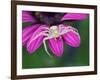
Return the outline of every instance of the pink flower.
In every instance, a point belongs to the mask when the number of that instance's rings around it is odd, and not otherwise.
[[[44,44],[44,48],[47,54],[50,56],[50,54],[47,49],[47,47],[45,42],[47,39],[49,46],[49,47],[54,54],[58,57],[61,57],[63,53],[64,49],[63,47],[64,42],[68,45],[72,47],[79,47],[80,45],[80,36],[78,32],[78,30],[71,26],[60,23],[56,25],[48,25],[49,23],[48,19],[49,19],[53,18],[51,17],[48,18],[48,15],[46,18],[44,15],[45,20],[43,21],[47,22],[43,24],[39,23],[36,22],[36,15],[35,17],[29,14],[31,13],[27,12],[24,11],[22,15],[23,15],[22,20],[23,18],[23,22],[31,22],[35,23],[31,26],[25,27],[23,30],[22,36],[22,40],[23,46],[26,46],[27,50],[30,54],[35,52],[42,44],[42,43]],[[67,21],[70,20],[83,20],[87,18],[87,15],[86,14],[74,13],[66,13],[68,14],[64,14],[60,19],[59,22],[61,22],[65,20]],[[41,15],[43,19],[43,15],[40,14],[40,17]],[[50,24],[52,23],[50,20]]]

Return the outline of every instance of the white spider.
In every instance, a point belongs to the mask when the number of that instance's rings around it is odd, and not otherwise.
[[[49,28],[48,26],[45,31],[42,31],[32,39],[28,45],[29,46],[31,42],[41,36],[46,36],[43,40],[44,47],[46,52],[49,56],[51,56],[47,49],[46,42],[46,40],[53,38],[57,39],[55,38],[60,37],[66,33],[72,31],[76,34],[79,35],[77,32],[78,32],[77,29],[74,28],[70,26],[64,27],[64,25],[60,25],[58,26],[52,26]],[[43,27],[43,29],[44,29],[44,28]]]

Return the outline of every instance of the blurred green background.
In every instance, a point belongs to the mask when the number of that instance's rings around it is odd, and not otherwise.
[[[54,58],[50,58],[45,51],[44,48],[43,43],[41,47],[37,49],[37,51],[32,54],[30,54],[28,53],[26,48],[25,47],[21,48],[23,49],[22,52],[22,67],[23,69],[36,68],[41,68],[56,67],[65,67],[80,66],[88,66],[89,64],[89,18],[85,19],[87,20],[77,21],[71,21],[71,22],[69,21],[64,23],[70,25],[78,29],[81,39],[81,43],[80,47],[76,48],[73,48],[65,44],[64,45],[64,52],[62,56],[63,57],[58,58],[49,50],[49,46],[48,49],[49,51],[53,57]],[[32,23],[23,23],[23,28],[26,27]],[[47,44],[48,46],[48,42],[46,42]]]

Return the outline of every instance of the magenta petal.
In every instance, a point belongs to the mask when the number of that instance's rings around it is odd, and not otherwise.
[[[79,47],[80,45],[80,36],[77,32],[71,31],[67,33],[62,36],[66,44],[67,44],[73,47]]]
[[[49,39],[49,46],[51,50],[57,57],[61,57],[63,53],[63,41],[61,37],[56,39],[55,38]]]
[[[37,25],[29,26],[25,27],[22,31],[22,44],[25,45],[27,41],[32,35],[32,34],[40,25],[38,23]]]
[[[41,36],[39,37],[30,43],[29,47],[28,45],[27,48],[28,52],[31,53],[35,52],[41,45],[43,40],[44,36]],[[29,43],[28,41],[28,43],[27,46]]]
[[[88,15],[87,14],[77,13],[69,13],[67,14],[66,14],[62,17],[61,21],[66,20],[82,20],[86,19]]]
[[[27,49],[29,53],[33,53],[34,52],[39,48],[43,41],[44,35],[42,35],[38,37],[35,39],[34,38],[38,35],[40,35],[38,34],[45,30],[45,28],[48,28],[44,25],[40,25],[42,26],[38,26],[40,27],[35,31],[34,32],[29,40],[27,44]]]
[[[22,12],[22,22],[36,22],[35,18],[31,15],[31,12],[23,11]]]

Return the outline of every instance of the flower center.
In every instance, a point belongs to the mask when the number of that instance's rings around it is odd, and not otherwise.
[[[51,26],[50,28],[52,36],[53,34],[55,38],[59,37],[59,31],[57,26]]]

